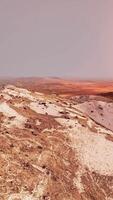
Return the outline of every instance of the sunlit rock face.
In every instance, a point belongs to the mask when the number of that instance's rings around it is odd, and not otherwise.
[[[87,95],[77,96],[74,94],[69,95],[55,94],[27,89],[14,86],[15,85],[7,85],[3,88],[1,88],[0,99],[0,200],[113,200],[113,125],[112,121],[113,117],[113,103],[112,98],[93,95]]]

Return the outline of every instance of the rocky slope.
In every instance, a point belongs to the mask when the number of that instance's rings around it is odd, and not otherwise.
[[[1,89],[0,98],[0,179],[0,200],[113,200],[113,126],[112,122],[113,116],[113,103],[112,99],[105,97],[92,95],[88,96],[71,96],[40,93],[34,91],[32,92],[26,89],[17,87],[13,85],[7,85]]]

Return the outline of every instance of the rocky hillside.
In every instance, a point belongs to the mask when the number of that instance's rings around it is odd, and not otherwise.
[[[111,98],[93,95],[85,95],[79,96],[69,95],[71,96],[50,94],[32,91],[12,85],[7,85],[3,88],[1,88],[0,99],[0,200],[113,200],[113,119],[113,102]]]

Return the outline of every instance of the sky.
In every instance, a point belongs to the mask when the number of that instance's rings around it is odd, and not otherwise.
[[[71,77],[79,79],[113,79],[113,0],[9,0],[0,0],[0,76],[48,76]]]

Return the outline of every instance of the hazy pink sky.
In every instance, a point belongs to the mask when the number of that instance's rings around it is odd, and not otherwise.
[[[113,0],[1,0],[0,3],[0,75],[3,76],[71,76],[79,78],[113,78]]]

